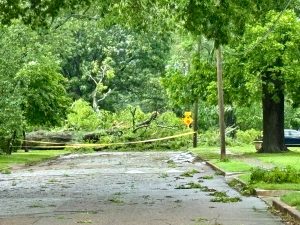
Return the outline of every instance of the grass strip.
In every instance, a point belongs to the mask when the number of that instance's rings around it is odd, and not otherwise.
[[[273,154],[267,154],[257,153],[253,145],[247,145],[243,146],[227,146],[227,160],[223,161],[220,160],[220,152],[219,147],[215,146],[200,146],[197,148],[190,149],[193,153],[197,155],[202,159],[208,161],[212,163],[221,169],[226,172],[239,172],[244,174],[239,177],[244,183],[249,185],[250,181],[251,168],[264,167],[268,168],[277,167],[283,168],[289,165],[298,170],[300,169],[300,148],[290,148],[290,151],[281,153]],[[271,190],[300,190],[300,185],[293,183],[281,183],[269,184],[262,182],[258,182],[250,185],[251,187],[262,189]]]
[[[35,151],[25,152],[22,151],[18,152],[12,153],[12,155],[0,155],[0,172],[8,173],[8,172],[13,166],[18,165],[30,165],[50,159],[58,156],[61,155],[69,153],[69,151],[61,150],[33,150]]]
[[[287,204],[291,206],[296,207],[300,212],[300,192],[294,192],[286,194],[282,196],[281,195],[281,200]]]

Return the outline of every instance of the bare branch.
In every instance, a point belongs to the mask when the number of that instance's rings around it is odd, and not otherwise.
[[[144,128],[147,128],[151,123],[153,121],[157,118],[158,114],[158,112],[156,111],[151,114],[150,118],[138,124],[137,125],[136,127],[133,131],[134,134],[138,129]]]
[[[96,85],[98,85],[98,83],[94,78],[93,76],[89,74],[88,76],[93,80]]]
[[[133,132],[134,133],[138,130],[142,128],[146,128],[149,127],[149,124],[144,125],[140,126],[139,126],[134,129]]]
[[[102,101],[107,97],[108,97],[109,94],[112,93],[113,90],[111,89],[109,89],[108,92],[105,93],[102,98],[98,99],[97,101],[98,103]]]

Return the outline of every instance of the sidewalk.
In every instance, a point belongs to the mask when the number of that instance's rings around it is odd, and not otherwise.
[[[288,190],[269,190],[255,189],[256,195],[256,196],[260,198],[275,209],[279,211],[282,215],[287,216],[287,218],[291,223],[296,225],[300,224],[300,212],[296,209],[286,204],[280,200],[280,196],[292,191]],[[208,161],[206,161],[207,165],[208,165],[226,178],[226,177],[230,177],[238,182],[243,186],[247,186],[247,184],[242,181],[237,177],[243,173],[229,173],[223,170],[214,164]],[[268,169],[273,167],[275,167],[268,163],[264,163],[258,160],[246,158],[242,158],[242,160],[255,166]]]

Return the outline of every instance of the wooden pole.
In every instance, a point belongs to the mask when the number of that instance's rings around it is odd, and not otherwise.
[[[198,136],[197,138],[198,134],[197,135],[198,131],[198,102],[199,102],[198,98],[197,98],[194,103],[194,112],[193,127],[194,134],[193,135],[193,147],[196,148],[197,146],[198,140]]]
[[[217,70],[217,76],[218,96],[219,116],[219,122],[220,138],[221,158],[221,160],[224,160],[226,158],[226,154],[225,135],[225,130],[224,111],[224,107],[223,80],[222,73],[223,75],[222,66],[222,51],[221,46],[217,46],[216,50]]]

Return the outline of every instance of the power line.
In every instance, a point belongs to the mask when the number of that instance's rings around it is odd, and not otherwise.
[[[285,11],[288,7],[291,4],[292,0],[288,0],[286,4],[285,5],[285,6],[277,17],[275,21],[274,20],[273,24],[268,30],[265,34],[256,44],[246,51],[245,50],[245,54],[248,54],[250,52],[260,44],[273,32],[275,27]]]
[[[288,0],[278,16],[277,17],[275,21],[274,21],[272,26],[265,32],[264,36],[261,37],[252,47],[247,50],[244,51],[244,53],[238,53],[235,55],[246,55],[250,53],[252,51],[260,44],[273,32],[275,27],[285,11],[289,6],[293,0]]]

